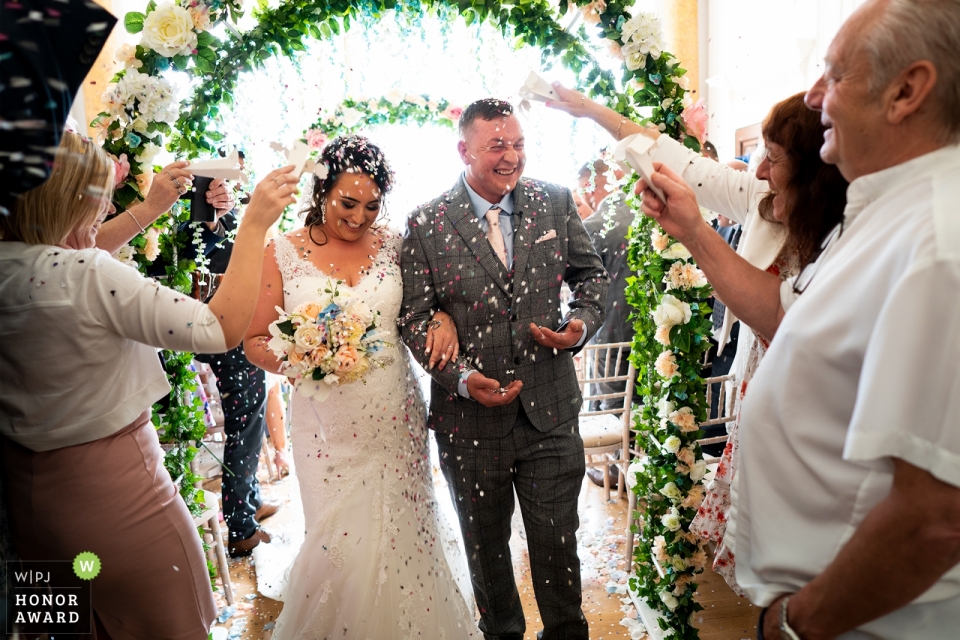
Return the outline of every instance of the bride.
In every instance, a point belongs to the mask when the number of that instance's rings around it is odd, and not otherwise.
[[[284,607],[275,627],[274,640],[293,638],[455,639],[480,636],[473,617],[444,556],[429,462],[425,407],[417,379],[396,327],[402,294],[399,255],[402,237],[375,224],[394,177],[379,148],[360,136],[334,138],[323,150],[320,161],[329,169],[326,179],[315,178],[304,228],[280,236],[267,246],[258,307],[244,343],[247,357],[259,367],[276,374],[282,364],[267,346],[270,324],[278,318],[277,306],[289,312],[299,305],[319,299],[333,285],[380,312],[380,326],[394,358],[385,367],[368,371],[360,381],[337,386],[323,403],[293,392],[291,429],[293,449],[307,532],[284,593]],[[457,348],[456,331],[449,316],[437,315],[429,331],[437,366],[443,367]]]

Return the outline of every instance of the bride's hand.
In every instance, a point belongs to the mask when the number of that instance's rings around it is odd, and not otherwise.
[[[439,363],[438,369],[442,371],[448,363],[457,359],[459,352],[459,346],[457,330],[452,318],[446,313],[442,311],[437,311],[428,323],[425,353],[430,355],[428,370],[432,368]]]

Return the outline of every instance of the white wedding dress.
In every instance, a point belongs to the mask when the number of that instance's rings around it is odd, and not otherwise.
[[[472,638],[481,636],[450,566],[466,567],[458,547],[449,545],[449,527],[441,525],[431,477],[425,405],[418,381],[396,325],[402,294],[399,254],[401,239],[395,232],[380,230],[381,247],[370,268],[352,288],[341,282],[339,290],[360,298],[380,314],[380,327],[393,351],[393,364],[368,372],[363,380],[335,388],[322,404],[293,392],[291,430],[295,466],[303,505],[305,538],[282,593],[284,606],[276,624],[273,640],[298,638],[376,640]],[[333,280],[300,255],[292,240],[280,235],[276,240],[276,259],[283,278],[284,304],[287,310],[318,298],[318,290],[329,287]]]

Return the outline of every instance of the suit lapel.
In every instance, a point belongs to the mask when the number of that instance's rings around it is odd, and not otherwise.
[[[447,215],[450,219],[464,243],[498,286],[508,295],[510,294],[510,282],[506,268],[497,257],[478,222],[469,196],[461,178],[447,195],[448,207]]]
[[[532,243],[536,240],[538,228],[537,218],[542,209],[542,203],[530,197],[529,191],[534,187],[527,184],[525,180],[521,179],[514,191],[514,210],[513,223],[514,227],[513,250],[514,292],[521,292],[525,287],[519,286],[525,279]]]

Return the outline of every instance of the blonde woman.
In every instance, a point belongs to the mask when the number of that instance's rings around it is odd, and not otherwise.
[[[113,163],[99,147],[69,132],[62,139],[49,181],[19,197],[12,215],[0,219],[0,379],[0,431],[3,448],[2,472],[14,548],[23,560],[71,560],[81,551],[91,551],[101,559],[102,571],[95,579],[93,607],[99,638],[205,638],[216,613],[201,545],[191,518],[163,464],[163,454],[150,418],[152,404],[170,391],[156,354],[156,348],[219,353],[240,343],[257,303],[265,232],[286,206],[293,203],[296,179],[287,168],[273,171],[258,185],[236,237],[235,250],[222,286],[207,306],[145,278],[95,246],[99,225],[112,208]],[[173,179],[161,172],[156,180]]]

